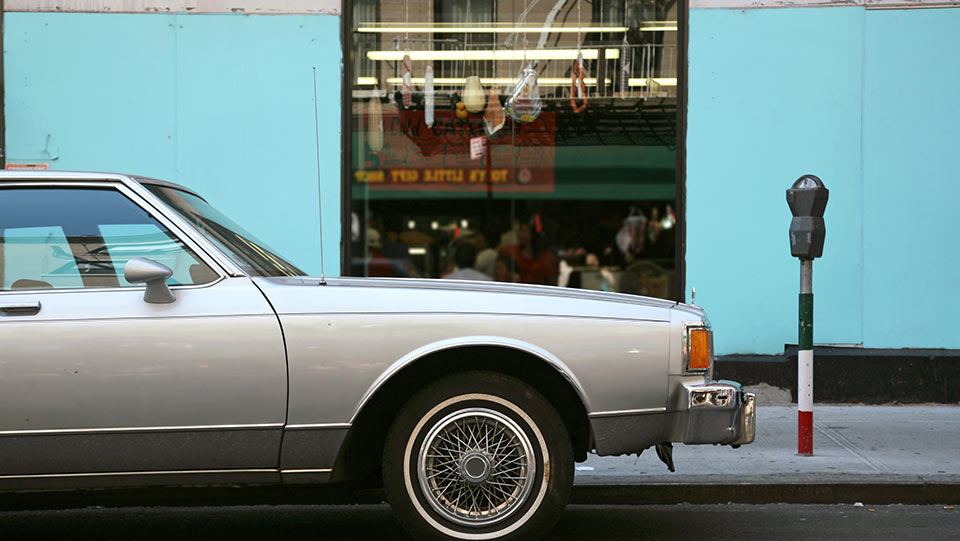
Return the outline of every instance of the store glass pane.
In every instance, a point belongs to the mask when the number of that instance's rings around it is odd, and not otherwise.
[[[494,280],[598,289],[668,298],[675,298],[677,244],[677,5],[675,0],[417,0],[395,1],[357,0],[351,3],[353,27],[347,46],[352,47],[351,268],[352,275]]]

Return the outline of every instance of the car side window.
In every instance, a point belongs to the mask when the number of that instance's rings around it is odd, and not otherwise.
[[[143,257],[165,265],[174,272],[168,281],[168,285],[179,285],[208,283],[217,277],[209,268],[201,264],[177,241],[173,239],[157,224],[105,224],[100,227],[105,246],[110,253],[114,270],[122,287],[132,286],[124,279],[123,269],[129,259],[135,257]]]
[[[165,265],[174,270],[168,285],[202,285],[216,280],[218,275],[204,263],[163,225],[117,190],[109,188],[31,188],[0,188],[0,290],[68,289],[118,287],[135,287],[123,278],[123,269],[128,260],[135,257],[144,257]]]
[[[42,226],[36,227],[7,228],[3,230],[0,266],[3,290],[53,288],[83,288],[83,282],[65,234],[59,226]]]

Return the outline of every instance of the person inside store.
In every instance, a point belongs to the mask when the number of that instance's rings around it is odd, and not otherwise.
[[[490,281],[494,279],[491,276],[477,270],[474,267],[477,257],[477,249],[475,243],[468,241],[463,241],[456,243],[455,248],[454,261],[456,265],[457,269],[453,272],[445,276],[446,279],[463,280]]]
[[[493,276],[498,252],[487,244],[487,236],[481,231],[477,231],[470,239],[476,247],[477,251],[476,261],[473,268],[487,275]]]
[[[409,254],[409,248],[400,238],[401,225],[399,217],[391,217],[385,220],[386,240],[383,244],[381,251],[383,256],[388,259],[392,270],[392,276],[399,277],[409,277],[414,278],[422,276],[412,261]]]
[[[508,254],[501,253],[496,257],[494,268],[494,280],[500,282],[510,282],[512,283],[519,282],[520,279],[515,260]]]
[[[367,259],[368,257],[367,270],[368,276],[375,277],[391,277],[395,276],[393,267],[390,261],[382,252],[381,234],[375,229],[371,227],[367,229]]]
[[[515,226],[515,243],[501,246],[499,252],[510,256],[515,260],[520,282],[532,284],[549,285],[557,285],[559,267],[557,258],[543,246],[545,242],[543,229],[539,214],[535,214],[528,220],[519,220]]]

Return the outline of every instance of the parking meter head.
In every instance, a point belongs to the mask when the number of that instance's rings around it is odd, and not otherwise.
[[[818,177],[813,175],[804,175],[797,180],[787,192],[787,201],[794,216],[800,217],[804,216],[823,217],[829,194],[829,191]]]
[[[790,233],[791,254],[795,257],[811,260],[822,255],[823,245],[825,238],[825,225],[823,216],[829,195],[829,191],[818,177],[811,175],[803,175],[786,192],[787,201],[794,216],[791,222]]]

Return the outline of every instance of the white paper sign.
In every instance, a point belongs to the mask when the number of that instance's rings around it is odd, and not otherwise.
[[[475,160],[480,158],[484,156],[487,142],[487,138],[484,136],[478,136],[470,139],[470,154],[471,160]]]

